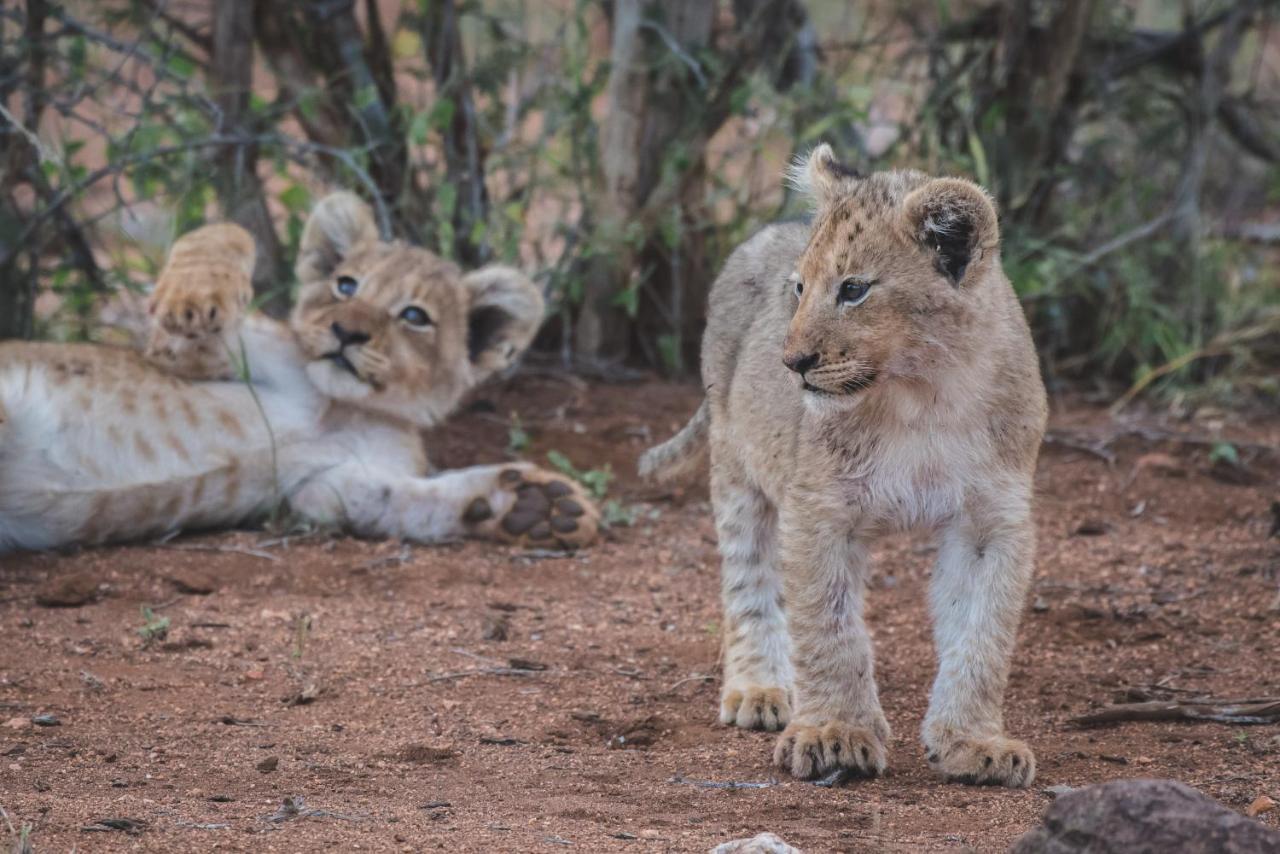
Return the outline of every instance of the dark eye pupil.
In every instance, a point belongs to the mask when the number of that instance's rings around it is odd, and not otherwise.
[[[411,306],[404,309],[401,313],[401,318],[410,324],[420,326],[428,324],[430,321],[428,314],[419,307]]]
[[[337,288],[340,293],[346,296],[351,296],[356,292],[358,285],[355,279],[349,276],[340,276],[337,281]]]
[[[842,286],[841,298],[845,301],[858,301],[866,294],[869,289],[869,285],[865,283],[851,282],[845,282]]]

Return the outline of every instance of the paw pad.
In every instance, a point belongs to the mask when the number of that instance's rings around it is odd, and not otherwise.
[[[526,470],[511,468],[499,472],[498,481],[502,489],[515,492],[515,502],[497,524],[500,539],[535,547],[572,549],[584,545],[594,539],[597,529],[597,521],[594,509],[580,488],[553,474],[536,469]],[[468,513],[483,499],[476,499],[468,509]],[[492,508],[486,500],[485,508]],[[482,522],[488,517],[475,519]]]

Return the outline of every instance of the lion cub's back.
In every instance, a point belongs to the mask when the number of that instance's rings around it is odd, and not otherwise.
[[[782,347],[791,313],[791,286],[788,279],[809,237],[809,225],[800,221],[768,225],[735,249],[726,261],[710,292],[707,323],[702,352],[702,374],[709,398],[714,406],[727,400],[736,379],[751,376],[757,379],[776,377],[779,385],[786,388],[787,372],[781,361]]]

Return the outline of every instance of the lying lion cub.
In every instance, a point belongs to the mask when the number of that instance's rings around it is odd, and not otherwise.
[[[1032,478],[1046,417],[1045,395],[1029,330],[1000,262],[997,215],[986,192],[969,182],[902,171],[859,176],[836,162],[828,146],[817,148],[799,175],[818,203],[814,223],[770,226],[735,251],[712,289],[702,359],[706,401],[677,437],[645,454],[641,470],[666,478],[691,469],[709,440],[712,492],[722,555],[725,661],[720,720],[743,728],[784,729],[775,749],[774,762],[800,778],[842,770],[871,777],[884,772],[890,734],[874,682],[871,642],[861,614],[872,539],[890,528],[925,526],[938,532],[938,555],[929,592],[939,663],[922,737],[929,765],[950,780],[1021,787],[1033,782],[1036,761],[1028,745],[1004,735],[1002,697],[1033,559]]]
[[[0,343],[0,551],[152,536],[182,529],[234,526],[284,503],[311,521],[338,524],[360,535],[429,541],[475,536],[546,546],[578,546],[595,538],[598,514],[579,485],[525,463],[480,466],[428,476],[418,429],[440,423],[472,387],[506,366],[529,344],[543,317],[543,298],[534,284],[516,270],[495,265],[467,274],[423,249],[380,241],[371,212],[355,195],[338,193],[321,200],[305,227],[297,267],[301,288],[289,325],[246,312],[255,247],[249,234],[236,225],[208,225],[177,240],[152,297],[150,340],[145,354],[105,346],[12,342]]]

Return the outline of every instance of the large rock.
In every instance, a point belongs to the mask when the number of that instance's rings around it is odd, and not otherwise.
[[[791,846],[774,834],[766,832],[751,838],[738,839],[723,843],[712,849],[711,854],[803,854],[800,850]]]
[[[1009,854],[1222,854],[1280,854],[1280,833],[1226,808],[1189,786],[1170,780],[1135,780],[1116,781],[1080,789],[1060,796],[1047,811],[1040,825],[1017,841]]]

